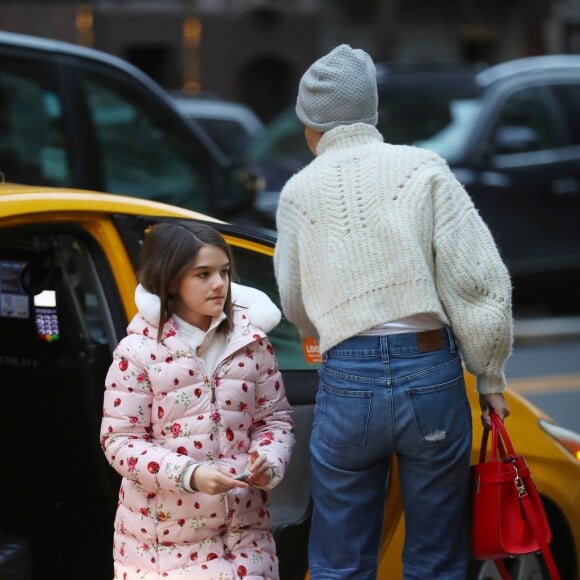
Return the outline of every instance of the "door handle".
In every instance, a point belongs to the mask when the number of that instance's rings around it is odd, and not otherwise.
[[[580,194],[580,184],[577,178],[569,177],[565,178],[556,179],[552,181],[552,192],[556,195],[576,195]]]

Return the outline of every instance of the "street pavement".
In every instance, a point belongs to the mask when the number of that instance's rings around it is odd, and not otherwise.
[[[562,426],[580,433],[580,316],[576,317],[546,318],[528,318],[516,319],[514,327],[514,346],[513,353],[506,365],[506,374],[509,386],[524,396],[554,419]]]

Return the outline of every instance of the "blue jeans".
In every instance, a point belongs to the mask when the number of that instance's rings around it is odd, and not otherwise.
[[[403,559],[405,580],[464,580],[469,557],[469,476],[472,433],[471,412],[465,389],[462,366],[451,331],[446,328],[443,349],[420,353],[416,333],[352,337],[326,352],[319,373],[320,379],[310,445],[312,458],[312,488],[314,507],[309,543],[310,579],[315,580],[375,580],[392,453],[397,455],[406,527]]]

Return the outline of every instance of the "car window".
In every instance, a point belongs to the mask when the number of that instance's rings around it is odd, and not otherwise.
[[[4,323],[13,322],[22,326],[29,324],[35,327],[37,341],[47,343],[91,343],[106,346],[110,354],[117,341],[112,317],[100,314],[110,310],[91,250],[84,239],[71,228],[70,233],[55,225],[53,230],[39,232],[33,227],[2,231],[0,235],[0,316],[5,318]]]
[[[378,128],[388,143],[410,145],[432,139],[434,148],[438,146],[440,140],[446,143],[440,147],[450,147],[450,133],[456,139],[462,128],[467,122],[467,116],[477,107],[482,91],[475,81],[475,72],[471,67],[437,66],[414,67],[413,65],[397,65],[392,63],[383,66],[379,64],[377,68],[378,78],[379,112]]]
[[[450,106],[452,99],[450,95],[433,95],[427,92],[401,90],[396,92],[381,94],[379,105],[379,113],[378,128],[387,142],[398,144],[412,144],[419,140],[426,139],[434,135],[450,124],[452,120],[452,112]]]
[[[397,80],[397,75],[379,81],[378,86],[379,99],[377,128],[387,142],[394,144],[423,145],[443,155],[452,154],[463,146],[466,137],[479,112],[481,89],[474,84],[472,71],[459,76],[431,73],[423,78],[421,74],[407,73]],[[295,160],[295,164],[289,165],[293,170],[313,159],[304,139],[304,128],[296,116],[294,107],[289,107],[267,126],[265,131],[252,140],[247,149],[248,158],[257,163],[277,163]]]
[[[104,176],[104,189],[109,192],[131,195],[171,203],[187,208],[210,212],[209,190],[211,163],[206,150],[194,139],[192,134],[180,130],[168,116],[150,103],[148,96],[138,92],[123,79],[90,67],[82,72],[83,85],[91,118],[95,129]]]
[[[432,150],[444,157],[452,157],[462,150],[481,109],[481,101],[477,99],[455,99],[448,102],[450,116],[443,124],[441,128],[434,134],[430,138],[413,142],[414,145]]]
[[[273,271],[272,257],[250,250],[236,246],[232,243],[236,268],[240,283],[257,288],[263,291],[279,306],[280,302],[276,283]],[[270,339],[274,347],[281,369],[285,371],[307,370],[317,368],[314,364],[307,362],[299,334],[295,326],[283,317],[280,324],[268,333]]]
[[[554,127],[543,89],[538,87],[528,87],[514,93],[507,98],[501,110],[493,130],[493,136],[503,135],[505,137],[500,140],[496,140],[495,149],[492,153],[498,154],[515,152],[519,153],[546,150],[558,147],[558,140],[555,134]],[[519,147],[515,150],[507,149],[514,140],[519,141]]]
[[[71,186],[71,165],[69,152],[66,145],[65,127],[62,102],[58,89],[55,69],[50,63],[34,61],[24,57],[0,54],[0,170],[8,181],[59,186]]]
[[[289,108],[278,116],[267,128],[264,132],[256,136],[249,144],[247,153],[250,160],[258,163],[283,161],[289,159],[305,163],[311,160],[312,156],[306,144],[304,136],[304,128],[295,113],[294,108]]]
[[[193,117],[214,140],[225,154],[234,159],[239,158],[246,145],[250,138],[250,134],[246,130],[243,125],[236,121],[227,119],[208,118],[200,117]]]
[[[570,84],[566,85],[557,85],[552,87],[552,90],[558,100],[558,104],[565,116],[565,123],[569,132],[570,140],[570,144],[575,145],[580,145],[580,84]]]
[[[273,259],[271,254],[274,240],[267,235],[264,240],[260,235],[257,241],[249,229],[245,235],[230,232],[230,226],[211,224],[221,230],[233,252],[236,272],[238,282],[258,289],[264,292],[280,307],[280,300],[273,268]],[[319,360],[319,354],[315,345],[303,346],[297,328],[283,317],[281,323],[268,334],[274,346],[281,369],[287,371],[316,370]],[[146,231],[154,224],[171,218],[132,217],[116,215],[114,221],[135,269],[139,270],[141,248]]]

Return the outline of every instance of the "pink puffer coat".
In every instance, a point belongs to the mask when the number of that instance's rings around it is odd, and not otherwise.
[[[118,345],[107,377],[101,435],[103,449],[111,465],[123,476],[114,532],[115,578],[141,580],[185,578],[198,580],[263,579],[278,579],[277,560],[271,530],[267,490],[254,487],[233,490],[221,495],[185,492],[180,486],[180,476],[191,461],[213,463],[226,473],[237,474],[245,470],[249,450],[258,449],[275,467],[275,475],[268,488],[275,487],[283,477],[294,442],[291,411],[272,348],[264,332],[251,324],[245,310],[234,307],[234,329],[222,358],[213,376],[208,376],[171,319],[165,326],[161,343],[156,342],[157,328],[138,314],[130,323],[127,336]]]

